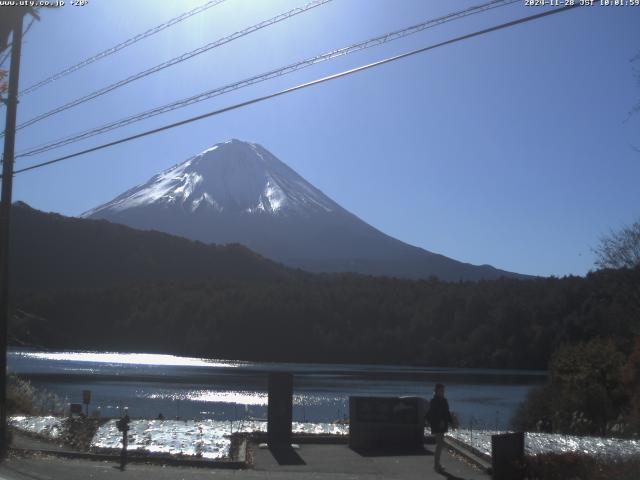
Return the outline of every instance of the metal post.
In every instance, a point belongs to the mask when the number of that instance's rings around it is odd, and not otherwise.
[[[9,292],[9,259],[10,219],[11,207],[16,120],[20,58],[22,38],[23,12],[18,12],[13,27],[13,34],[9,81],[4,145],[2,179],[2,187],[0,209],[0,459],[5,457],[8,447],[7,408],[6,394],[7,384],[7,345],[9,310],[8,306]]]

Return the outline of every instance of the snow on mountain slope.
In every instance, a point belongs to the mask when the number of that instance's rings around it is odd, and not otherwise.
[[[153,177],[146,183],[129,190],[107,204],[86,212],[83,216],[87,218],[106,211],[117,212],[154,204],[176,205],[191,211],[205,208],[220,212],[250,213],[261,212],[284,215],[294,212],[301,214],[322,210],[328,212],[340,207],[261,146],[233,139],[222,144],[217,144],[183,163],[176,165]]]

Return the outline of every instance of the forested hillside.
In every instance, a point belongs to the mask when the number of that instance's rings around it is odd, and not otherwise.
[[[448,283],[435,280],[414,281],[352,275],[312,275],[255,282],[214,281],[195,283],[150,283],[136,286],[95,289],[59,289],[35,292],[15,292],[12,304],[15,313],[11,332],[13,340],[54,348],[168,352],[209,357],[296,361],[389,363],[510,368],[546,368],[551,354],[561,345],[601,337],[611,338],[623,352],[631,351],[640,316],[640,269],[601,270],[587,276],[525,280],[506,279],[478,282]]]
[[[158,232],[137,230],[102,220],[86,220],[38,211],[23,203],[16,203],[12,210],[11,260],[10,267],[12,288],[33,290],[57,288],[124,286],[153,281],[199,281],[216,279],[252,281],[264,281],[294,277],[301,274],[262,257],[241,245],[214,246]]]

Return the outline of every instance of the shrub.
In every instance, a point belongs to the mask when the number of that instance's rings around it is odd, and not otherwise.
[[[35,390],[31,383],[18,378],[14,376],[9,376],[7,384],[7,410],[9,414],[33,414],[35,409],[33,400],[35,396]]]
[[[524,402],[517,408],[511,421],[512,428],[517,431],[543,432],[550,433],[552,429],[551,421],[552,413],[551,397],[552,393],[550,388],[547,384],[546,386],[537,387],[530,390]]]
[[[628,358],[623,370],[623,383],[630,399],[628,411],[625,420],[630,429],[636,433],[640,433],[640,337],[637,337],[634,350]]]
[[[595,339],[588,342],[562,347],[553,354],[549,367],[549,383],[542,388],[532,390],[523,405],[517,410],[512,422],[515,428],[528,431],[540,431],[584,435],[628,435],[633,433],[633,428],[622,420],[629,409],[632,389],[631,385],[640,377],[633,373],[639,362],[632,363],[630,358],[625,368],[625,355],[618,350],[612,340]],[[626,384],[623,380],[623,366],[625,374]]]
[[[29,415],[62,413],[64,409],[63,403],[57,395],[35,387],[28,381],[13,375],[9,375],[7,385],[7,410],[10,415],[22,414]]]

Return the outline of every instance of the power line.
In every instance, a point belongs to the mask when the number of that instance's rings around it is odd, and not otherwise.
[[[174,25],[223,2],[227,0],[211,0],[204,4],[143,32],[120,43],[81,61],[74,65],[52,75],[21,91],[18,95],[23,96],[29,94],[36,90],[65,76],[93,63],[117,52]]]
[[[506,28],[514,26],[579,7],[579,4],[574,4],[511,21],[441,42],[404,53],[325,77],[301,84],[263,96],[239,103],[157,128],[84,150],[30,166],[15,171],[16,174],[40,168],[80,156],[167,130],[206,118],[214,116],[290,93],[376,67],[444,46]]]
[[[182,62],[213,49],[272,25],[332,1],[333,0],[314,0],[309,3],[301,7],[283,13],[208,44],[133,75],[129,77],[78,98],[56,108],[32,118],[18,125],[16,129],[19,130],[34,124],[44,119],[101,96],[118,88]]]
[[[249,86],[259,83],[303,69],[319,63],[396,40],[438,25],[492,9],[520,2],[520,0],[493,0],[486,3],[463,10],[451,13],[435,19],[431,19],[409,27],[391,32],[354,44],[317,55],[280,68],[189,97],[91,129],[44,144],[18,153],[17,158],[32,156],[67,145],[171,111],[197,103]]]

